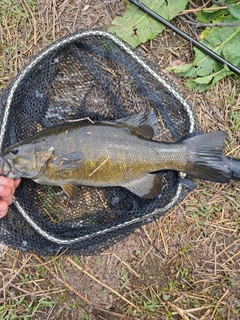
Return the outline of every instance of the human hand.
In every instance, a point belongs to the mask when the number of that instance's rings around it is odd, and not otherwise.
[[[7,214],[8,210],[8,206],[12,203],[13,195],[15,191],[15,190],[19,185],[21,181],[21,179],[20,178],[15,180],[10,179],[2,176],[0,176],[0,218],[2,218]]]

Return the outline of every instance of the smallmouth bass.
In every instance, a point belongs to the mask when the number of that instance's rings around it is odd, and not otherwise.
[[[40,184],[56,186],[61,186],[66,194],[73,197],[73,185],[99,186],[103,187],[120,186],[129,190],[140,197],[151,199],[160,194],[162,187],[161,178],[155,173],[161,170],[176,170],[198,178],[225,183],[231,179],[231,170],[225,161],[222,151],[226,134],[221,131],[212,132],[192,137],[177,143],[164,143],[153,140],[154,135],[157,125],[157,117],[154,112],[143,112],[114,121],[99,121],[94,123],[89,120],[79,120],[65,123],[48,128],[29,138],[23,140],[9,147],[2,152],[0,158],[0,174],[13,179],[21,177],[31,179]]]

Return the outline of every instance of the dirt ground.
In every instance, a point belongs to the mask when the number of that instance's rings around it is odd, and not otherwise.
[[[44,258],[2,247],[0,257],[0,319],[165,319],[227,319],[232,320],[240,318],[240,244],[239,229],[240,209],[239,198],[240,186],[238,182],[232,182],[228,185],[197,181],[198,186],[180,205],[170,211],[166,215],[143,227],[98,256],[92,256]],[[54,40],[70,32],[82,29],[96,28],[107,30],[114,17],[124,14],[127,1],[73,0],[51,0],[35,1],[34,10],[30,9],[31,0],[12,1],[14,11],[8,1],[0,2],[6,12],[6,16],[0,19],[1,58],[0,77],[0,84],[3,89],[33,54]],[[231,116],[231,111],[240,116],[239,79],[234,77],[223,80],[205,93],[200,94],[188,91],[185,85],[186,80],[169,73],[173,82],[179,86],[193,106],[204,131],[226,130],[228,135],[226,151],[229,155],[240,157],[240,119],[234,120]],[[164,70],[167,66],[190,61],[192,57],[192,46],[170,30],[165,30],[160,36],[138,48],[143,54]],[[200,31],[183,24],[178,18],[173,22],[186,32],[197,38]],[[204,1],[194,1],[195,6],[201,6]],[[21,14],[17,11],[18,5],[22,8]]]

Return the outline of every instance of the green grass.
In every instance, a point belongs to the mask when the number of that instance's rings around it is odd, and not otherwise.
[[[15,0],[11,1],[7,0],[0,0],[0,23],[3,28],[4,32],[0,36],[1,45],[0,64],[0,77],[7,80],[16,73],[22,64],[22,57],[24,53],[28,50],[28,45],[32,40],[33,31],[32,20],[32,15],[34,15],[36,9],[36,5],[34,0],[19,1]],[[0,81],[0,90],[4,87],[5,82]]]
[[[23,319],[23,320],[28,319],[32,319],[36,317],[40,309],[42,309],[51,308],[54,304],[53,300],[52,302],[50,296],[46,296],[39,298],[28,299],[27,297],[19,295],[21,296],[17,296],[13,299],[9,299],[6,305],[4,306],[5,305],[0,306],[0,315],[4,320]]]

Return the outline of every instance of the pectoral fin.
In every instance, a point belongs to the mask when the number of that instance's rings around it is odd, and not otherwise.
[[[75,189],[74,191],[74,186],[70,184],[65,184],[67,185],[62,185],[61,187],[66,195],[71,199],[74,199]]]
[[[75,170],[82,166],[85,156],[83,152],[79,151],[80,152],[73,152],[60,157],[56,157],[52,160],[51,165],[57,167],[58,170],[67,171]]]
[[[146,175],[136,180],[135,180],[123,185],[123,187],[129,190],[133,193],[142,198],[151,199],[157,196],[161,193],[162,187],[162,183],[160,177],[156,174],[146,174]]]

